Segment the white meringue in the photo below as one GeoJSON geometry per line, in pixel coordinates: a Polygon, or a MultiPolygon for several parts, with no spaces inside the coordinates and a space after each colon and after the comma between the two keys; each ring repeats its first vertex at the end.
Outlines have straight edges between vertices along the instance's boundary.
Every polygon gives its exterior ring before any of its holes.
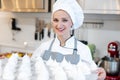
{"type": "Polygon", "coordinates": [[[37,75],[37,80],[45,80],[49,80],[49,73],[41,57],[40,57],[36,60],[35,67],[35,71],[37,75]],[[40,78],[41,79],[39,79],[39,78],[40,78]]]}
{"type": "Polygon", "coordinates": [[[8,72],[4,72],[2,78],[5,80],[14,80],[15,78],[15,77],[14,73],[13,73],[9,71],[8,72]]]}
{"type": "Polygon", "coordinates": [[[54,74],[53,75],[55,80],[68,80],[65,72],[62,68],[63,67],[57,66],[56,66],[53,71],[54,74]]]}
{"type": "Polygon", "coordinates": [[[25,63],[26,64],[30,64],[30,60],[31,61],[29,56],[27,54],[23,56],[22,60],[22,64],[25,63]]]}
{"type": "Polygon", "coordinates": [[[17,79],[20,80],[30,80],[32,75],[30,74],[32,73],[27,73],[24,71],[25,72],[20,72],[18,75],[17,79]]]}
{"type": "Polygon", "coordinates": [[[0,59],[0,78],[2,75],[2,61],[0,59]]]}

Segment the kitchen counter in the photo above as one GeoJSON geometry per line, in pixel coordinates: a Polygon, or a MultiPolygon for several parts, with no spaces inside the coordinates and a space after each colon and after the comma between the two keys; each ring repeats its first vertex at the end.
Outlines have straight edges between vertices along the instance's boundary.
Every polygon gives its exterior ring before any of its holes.
{"type": "Polygon", "coordinates": [[[8,52],[15,51],[25,52],[29,52],[33,53],[36,49],[41,43],[39,42],[28,42],[27,44],[23,44],[26,42],[22,43],[13,42],[9,43],[0,43],[0,53],[8,52]]]}

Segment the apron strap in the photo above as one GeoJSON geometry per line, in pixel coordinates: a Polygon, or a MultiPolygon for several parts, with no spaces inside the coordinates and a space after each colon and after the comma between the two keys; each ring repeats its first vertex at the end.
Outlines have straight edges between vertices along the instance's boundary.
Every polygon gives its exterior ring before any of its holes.
{"type": "Polygon", "coordinates": [[[52,46],[55,40],[55,37],[50,45],[49,49],[47,50],[51,51],[52,46]]]}
{"type": "Polygon", "coordinates": [[[74,45],[73,54],[77,54],[77,41],[75,37],[74,41],[74,45]]]}

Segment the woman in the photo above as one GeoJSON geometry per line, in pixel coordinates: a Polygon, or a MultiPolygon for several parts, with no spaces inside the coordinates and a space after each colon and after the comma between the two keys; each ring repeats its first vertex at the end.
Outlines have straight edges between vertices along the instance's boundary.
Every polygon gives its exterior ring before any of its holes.
{"type": "MultiPolygon", "coordinates": [[[[44,61],[47,62],[52,59],[53,60],[55,60],[61,67],[65,69],[66,67],[62,64],[63,60],[64,60],[69,63],[73,66],[75,66],[78,71],[82,73],[81,75],[84,76],[90,73],[92,72],[90,71],[95,71],[98,76],[98,80],[104,80],[106,75],[106,74],[103,68],[98,68],[92,59],[90,51],[88,47],[89,46],[87,46],[80,42],[73,36],[71,36],[71,33],[73,29],[77,29],[78,28],[82,25],[84,17],[82,10],[78,3],[77,4],[76,0],[57,0],[55,4],[53,5],[52,18],[51,22],[52,20],[53,29],[56,34],[56,38],[41,44],[41,45],[34,53],[32,57],[32,59],[36,59],[36,58],[41,56],[44,61]]],[[[84,78],[80,79],[78,80],[84,80],[84,78]]],[[[68,67],[70,66],[66,66],[68,67]]]]}

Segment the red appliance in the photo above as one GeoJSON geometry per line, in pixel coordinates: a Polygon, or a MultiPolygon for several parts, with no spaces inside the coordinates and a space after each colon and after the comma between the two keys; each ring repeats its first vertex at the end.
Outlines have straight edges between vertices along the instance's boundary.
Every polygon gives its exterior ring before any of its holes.
{"type": "MultiPolygon", "coordinates": [[[[114,42],[110,42],[108,45],[108,52],[111,58],[112,57],[120,58],[119,54],[120,48],[120,42],[116,41],[112,41],[114,42]]],[[[120,80],[120,74],[117,76],[109,76],[107,75],[105,80],[120,80]]]]}
{"type": "Polygon", "coordinates": [[[119,53],[120,43],[117,41],[113,41],[115,42],[110,42],[108,45],[108,52],[110,55],[110,57],[115,57],[119,58],[119,53]]]}
{"type": "Polygon", "coordinates": [[[106,76],[106,79],[104,80],[120,80],[120,76],[106,76]]]}

